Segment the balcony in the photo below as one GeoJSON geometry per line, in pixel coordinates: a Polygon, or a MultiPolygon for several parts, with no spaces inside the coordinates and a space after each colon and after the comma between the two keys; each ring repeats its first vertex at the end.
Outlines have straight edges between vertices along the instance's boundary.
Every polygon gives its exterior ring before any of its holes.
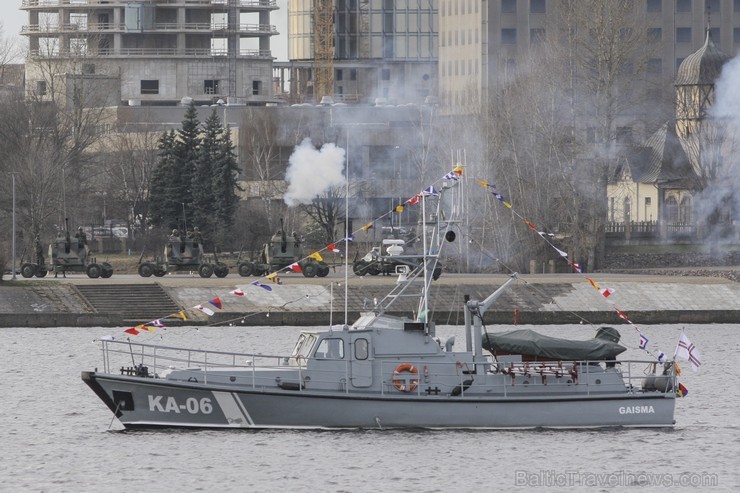
{"type": "MultiPolygon", "coordinates": [[[[68,50],[55,51],[51,53],[43,53],[39,50],[30,50],[31,58],[36,59],[95,58],[130,58],[134,57],[143,58],[171,57],[182,58],[225,58],[229,56],[228,50],[215,50],[208,48],[188,48],[182,51],[175,48],[119,48],[121,49],[91,50],[82,55],[68,50]]],[[[241,49],[236,58],[253,59],[272,59],[271,51],[267,50],[241,49]]]]}
{"type": "MultiPolygon", "coordinates": [[[[202,33],[206,34],[217,33],[247,35],[279,35],[276,26],[267,24],[239,24],[234,31],[230,30],[228,25],[224,24],[198,23],[156,23],[152,29],[146,29],[134,32],[138,34],[147,33],[160,33],[164,32],[175,33],[202,33]]],[[[74,32],[123,32],[127,32],[123,23],[97,23],[88,25],[78,24],[46,25],[35,24],[22,26],[21,34],[25,35],[36,34],[64,34],[74,32]]]]}
{"type": "MultiPolygon", "coordinates": [[[[276,0],[160,0],[156,2],[156,6],[176,6],[183,5],[186,7],[195,7],[228,6],[230,1],[233,1],[236,6],[240,8],[260,10],[267,9],[273,10],[278,8],[276,0]]],[[[39,9],[61,7],[82,8],[92,6],[103,6],[107,8],[118,7],[123,7],[128,3],[121,0],[22,0],[21,5],[21,9],[39,9]]]]}

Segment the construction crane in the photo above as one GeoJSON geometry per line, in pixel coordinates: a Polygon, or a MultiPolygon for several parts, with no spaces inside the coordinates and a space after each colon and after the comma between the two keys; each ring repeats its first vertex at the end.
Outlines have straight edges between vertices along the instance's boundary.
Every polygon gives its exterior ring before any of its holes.
{"type": "Polygon", "coordinates": [[[317,102],[321,102],[323,96],[333,96],[334,90],[334,71],[333,67],[334,53],[334,24],[333,20],[334,0],[314,0],[314,11],[313,20],[314,30],[313,35],[314,55],[314,96],[317,102]]]}

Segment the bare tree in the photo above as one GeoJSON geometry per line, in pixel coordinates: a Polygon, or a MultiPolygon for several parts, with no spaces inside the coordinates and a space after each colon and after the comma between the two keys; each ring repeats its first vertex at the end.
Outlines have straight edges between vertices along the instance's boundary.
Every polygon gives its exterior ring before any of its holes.
{"type": "Polygon", "coordinates": [[[254,194],[262,198],[262,202],[268,223],[268,231],[272,231],[276,222],[273,216],[272,205],[274,200],[282,195],[283,190],[277,185],[284,176],[284,169],[280,169],[275,165],[280,153],[276,145],[278,126],[274,112],[261,110],[254,108],[249,108],[244,112],[240,122],[239,138],[243,151],[244,161],[246,169],[246,179],[253,182],[258,190],[251,190],[254,194]]]}
{"type": "Polygon", "coordinates": [[[105,190],[113,202],[120,204],[129,232],[129,238],[133,239],[134,229],[144,233],[147,229],[149,193],[149,185],[153,169],[157,162],[158,151],[159,133],[146,131],[129,130],[125,128],[119,132],[110,136],[106,141],[105,150],[107,156],[104,167],[107,183],[105,190]]]}

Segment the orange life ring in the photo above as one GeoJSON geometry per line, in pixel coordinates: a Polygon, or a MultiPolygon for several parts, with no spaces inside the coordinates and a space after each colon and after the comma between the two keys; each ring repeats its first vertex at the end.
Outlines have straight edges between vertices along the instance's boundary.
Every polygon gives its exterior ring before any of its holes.
{"type": "Polygon", "coordinates": [[[418,375],[418,369],[410,364],[401,364],[394,370],[392,382],[395,388],[400,391],[407,392],[413,392],[416,388],[418,384],[418,378],[414,378],[410,380],[406,378],[399,378],[402,373],[409,373],[413,375],[418,375]]]}

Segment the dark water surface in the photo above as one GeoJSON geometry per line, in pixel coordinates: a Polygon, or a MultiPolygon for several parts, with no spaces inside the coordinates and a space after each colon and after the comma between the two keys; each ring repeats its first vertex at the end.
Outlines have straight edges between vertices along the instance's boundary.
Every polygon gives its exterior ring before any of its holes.
{"type": "MultiPolygon", "coordinates": [[[[315,491],[378,492],[523,491],[535,488],[557,491],[654,490],[668,486],[675,491],[740,491],[740,385],[736,376],[740,363],[740,327],[733,325],[642,326],[654,346],[672,355],[682,327],[702,353],[703,367],[694,374],[685,363],[682,381],[689,390],[688,397],[677,401],[675,429],[538,430],[514,431],[154,431],[123,432],[107,408],[80,379],[80,371],[102,366],[102,357],[93,339],[104,335],[125,336],[119,328],[0,329],[0,491],[147,492],[199,491],[218,492],[294,492],[315,491]]],[[[287,353],[301,330],[293,327],[261,328],[219,327],[215,328],[180,328],[143,336],[173,346],[190,346],[246,352],[287,353]]],[[[588,326],[529,327],[549,335],[588,338],[594,333],[588,326]]],[[[627,351],[622,358],[642,358],[634,329],[619,325],[627,351]]],[[[457,335],[457,349],[465,346],[458,327],[440,327],[439,335],[457,335]]]]}

